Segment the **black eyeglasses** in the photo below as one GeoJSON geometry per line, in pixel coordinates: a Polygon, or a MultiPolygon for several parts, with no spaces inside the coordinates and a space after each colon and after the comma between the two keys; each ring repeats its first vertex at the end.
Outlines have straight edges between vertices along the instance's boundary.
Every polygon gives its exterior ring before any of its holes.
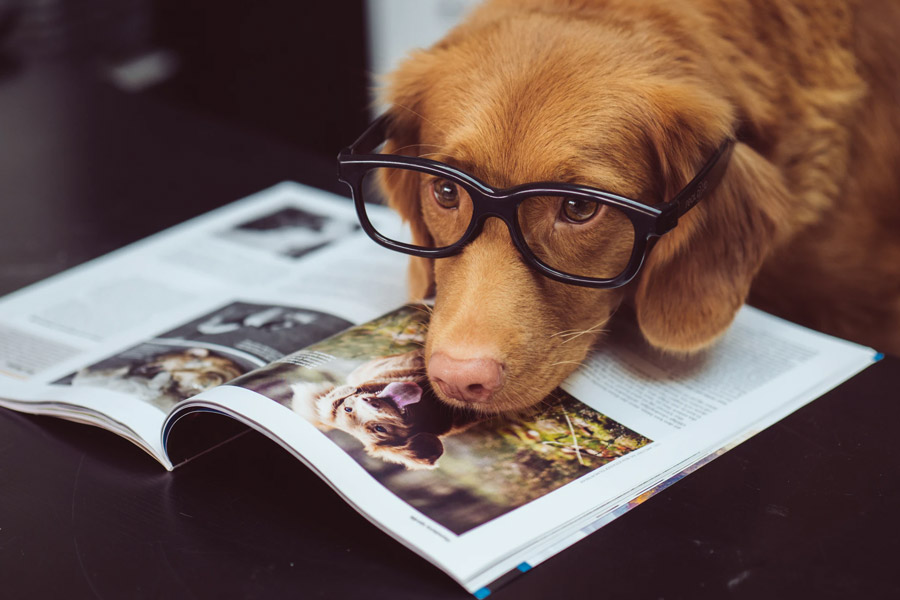
{"type": "Polygon", "coordinates": [[[338,178],[350,187],[362,227],[373,240],[389,249],[424,258],[442,258],[457,254],[480,234],[487,219],[495,216],[507,225],[516,248],[530,265],[549,278],[566,283],[597,288],[614,288],[627,284],[637,274],[655,240],[676,226],[679,218],[699,202],[722,179],[734,142],[726,139],[693,179],[670,201],[649,205],[588,186],[548,182],[530,183],[506,189],[497,189],[452,166],[425,158],[373,153],[386,139],[389,117],[383,115],[372,123],[354,144],[340,152],[338,159],[338,178]],[[422,216],[433,239],[433,245],[425,246],[410,243],[401,232],[391,232],[375,226],[367,211],[366,204],[383,202],[382,190],[392,177],[416,177],[422,216]]]}

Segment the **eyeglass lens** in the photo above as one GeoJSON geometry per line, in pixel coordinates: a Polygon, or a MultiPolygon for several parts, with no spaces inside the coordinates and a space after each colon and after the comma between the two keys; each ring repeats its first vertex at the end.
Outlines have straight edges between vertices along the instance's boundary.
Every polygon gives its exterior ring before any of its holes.
{"type": "MultiPolygon", "coordinates": [[[[517,219],[524,241],[533,254],[547,266],[566,274],[597,279],[612,279],[624,272],[629,264],[636,237],[633,224],[626,214],[614,206],[586,198],[535,196],[524,199],[517,209],[517,219]]],[[[385,190],[394,190],[398,193],[416,194],[421,204],[422,216],[435,244],[428,248],[445,248],[461,240],[472,220],[473,201],[466,189],[459,183],[439,176],[391,167],[380,167],[369,170],[363,180],[363,192],[366,202],[385,204],[385,190]]],[[[379,228],[379,233],[388,239],[409,243],[408,236],[398,231],[384,231],[379,228]]]]}

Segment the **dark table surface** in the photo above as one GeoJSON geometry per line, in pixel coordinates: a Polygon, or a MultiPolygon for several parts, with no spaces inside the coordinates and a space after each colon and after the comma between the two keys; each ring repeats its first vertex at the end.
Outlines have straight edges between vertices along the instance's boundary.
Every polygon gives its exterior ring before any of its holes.
{"type": "MultiPolygon", "coordinates": [[[[0,410],[0,598],[468,598],[451,579],[361,518],[312,473],[269,440],[252,433],[169,474],[130,443],[96,428],[0,410]]],[[[494,594],[495,598],[900,598],[900,580],[895,572],[900,554],[900,460],[896,432],[900,417],[900,360],[889,357],[494,594]]],[[[335,190],[333,163],[260,136],[147,98],[119,93],[81,70],[60,65],[23,69],[0,80],[0,294],[14,290],[287,178],[335,190]]]]}

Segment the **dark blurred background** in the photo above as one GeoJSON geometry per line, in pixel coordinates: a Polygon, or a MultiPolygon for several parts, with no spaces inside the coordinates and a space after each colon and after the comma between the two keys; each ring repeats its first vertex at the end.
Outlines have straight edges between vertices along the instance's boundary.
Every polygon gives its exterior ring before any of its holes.
{"type": "Polygon", "coordinates": [[[370,118],[371,72],[384,69],[410,47],[429,44],[460,18],[471,1],[461,0],[390,0],[322,2],[279,0],[210,1],[206,0],[0,0],[0,42],[3,77],[38,63],[66,61],[124,91],[149,96],[241,126],[249,127],[319,155],[332,156],[359,133],[370,118]]]}
{"type": "Polygon", "coordinates": [[[346,188],[337,181],[335,158],[339,149],[353,141],[377,110],[370,94],[376,74],[385,72],[413,47],[428,46],[456,23],[476,0],[345,0],[337,2],[310,2],[298,0],[0,0],[0,296],[279,182],[292,180],[346,195],[346,188]]]}

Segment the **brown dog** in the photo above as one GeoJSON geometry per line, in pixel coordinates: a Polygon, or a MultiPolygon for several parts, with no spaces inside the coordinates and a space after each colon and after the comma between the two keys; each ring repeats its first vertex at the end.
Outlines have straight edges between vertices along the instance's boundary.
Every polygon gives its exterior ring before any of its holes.
{"type": "Polygon", "coordinates": [[[417,351],[379,358],[362,364],[349,374],[344,385],[338,386],[304,382],[293,385],[292,408],[322,430],[337,429],[356,437],[370,456],[402,465],[409,469],[433,469],[445,450],[440,437],[461,431],[479,420],[478,415],[469,411],[454,410],[437,400],[427,381],[422,353],[417,351]]]}
{"type": "MultiPolygon", "coordinates": [[[[513,410],[537,403],[577,366],[619,305],[630,302],[644,336],[656,347],[686,353],[706,347],[725,331],[749,293],[754,304],[793,320],[891,352],[900,353],[900,57],[900,4],[891,1],[753,0],[497,0],[486,4],[433,48],[413,54],[389,79],[385,98],[392,107],[386,152],[429,157],[451,164],[498,188],[544,180],[586,184],[651,204],[670,199],[725,139],[737,139],[724,180],[657,243],[636,279],[624,288],[597,290],[552,281],[525,265],[502,222],[489,218],[481,234],[461,254],[436,260],[412,258],[410,277],[413,299],[437,293],[426,348],[428,372],[444,402],[490,412],[513,410]]],[[[390,203],[410,222],[415,242],[438,245],[452,233],[430,215],[435,201],[417,173],[384,182],[390,203]]],[[[577,249],[595,261],[613,260],[614,243],[592,253],[577,249]]]]}

